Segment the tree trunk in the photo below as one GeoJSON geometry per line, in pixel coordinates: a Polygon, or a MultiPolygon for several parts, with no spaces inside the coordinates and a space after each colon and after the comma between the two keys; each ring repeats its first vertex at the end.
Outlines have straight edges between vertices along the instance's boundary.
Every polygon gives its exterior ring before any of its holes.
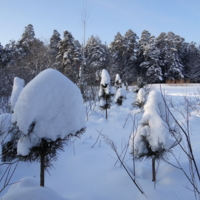
{"type": "Polygon", "coordinates": [[[107,118],[107,108],[108,110],[107,105],[107,96],[106,99],[106,120],[107,118]]]}
{"type": "Polygon", "coordinates": [[[45,154],[43,146],[43,138],[41,142],[41,146],[40,161],[40,186],[44,187],[44,180],[45,166],[45,154]]]}
{"type": "Polygon", "coordinates": [[[156,181],[156,175],[155,162],[155,158],[153,155],[152,162],[152,180],[153,182],[156,181]]]}

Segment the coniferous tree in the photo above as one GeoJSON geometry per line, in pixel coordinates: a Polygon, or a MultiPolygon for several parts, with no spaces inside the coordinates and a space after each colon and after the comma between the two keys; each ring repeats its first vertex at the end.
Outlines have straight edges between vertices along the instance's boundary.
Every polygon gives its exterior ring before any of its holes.
{"type": "Polygon", "coordinates": [[[200,49],[198,45],[197,47],[197,44],[193,42],[186,44],[185,52],[184,73],[185,78],[190,80],[190,82],[200,82],[200,49]]]}
{"type": "Polygon", "coordinates": [[[137,55],[139,46],[138,45],[138,36],[132,30],[128,30],[125,34],[124,39],[126,49],[125,58],[125,66],[124,81],[129,83],[135,81],[134,77],[137,77],[137,55]]]}
{"type": "Polygon", "coordinates": [[[83,58],[81,52],[81,46],[78,41],[75,41],[75,40],[70,32],[66,31],[64,31],[64,35],[62,41],[61,39],[58,45],[59,49],[59,51],[57,57],[57,66],[61,66],[62,67],[58,69],[63,73],[75,83],[78,83],[79,75],[79,68],[81,67],[83,58]]]}
{"type": "Polygon", "coordinates": [[[61,40],[60,35],[60,34],[56,29],[55,31],[54,29],[53,34],[50,39],[49,50],[50,48],[50,54],[52,58],[52,59],[56,59],[56,57],[59,51],[58,45],[60,40],[61,40]]]}
{"type": "Polygon", "coordinates": [[[160,53],[159,49],[155,46],[155,37],[153,36],[152,35],[149,39],[148,43],[149,44],[145,45],[143,54],[144,58],[144,62],[141,63],[140,66],[141,67],[144,69],[144,77],[145,77],[147,82],[150,83],[158,83],[162,81],[163,79],[162,70],[160,66],[160,62],[159,57],[160,57],[160,53]]]}
{"type": "Polygon", "coordinates": [[[14,107],[14,111],[12,118],[14,122],[12,131],[11,129],[9,133],[15,136],[15,144],[13,147],[17,148],[17,156],[22,161],[34,162],[35,161],[40,162],[40,186],[44,186],[44,172],[52,165],[52,161],[57,159],[58,154],[57,150],[64,150],[64,145],[68,142],[71,137],[79,135],[84,132],[84,109],[83,100],[80,91],[76,85],[59,72],[57,70],[47,69],[42,72],[37,76],[28,84],[24,88],[21,92],[19,97],[14,107]],[[26,104],[24,102],[28,102],[29,107],[25,108],[26,104]],[[34,108],[39,107],[38,110],[34,108]]]}
{"type": "Polygon", "coordinates": [[[110,107],[111,99],[110,100],[111,96],[111,92],[110,81],[110,77],[106,69],[103,69],[101,74],[101,78],[99,94],[100,103],[100,107],[106,111],[106,119],[108,118],[108,114],[107,111],[110,107]]]}
{"type": "Polygon", "coordinates": [[[178,144],[179,144],[182,138],[181,135],[173,118],[169,112],[165,107],[165,104],[162,96],[160,92],[156,91],[151,91],[148,97],[147,102],[144,107],[144,112],[138,127],[132,135],[130,139],[130,148],[131,152],[134,156],[134,159],[138,160],[145,159],[152,159],[152,181],[156,181],[156,169],[155,165],[156,161],[158,162],[163,159],[166,159],[167,154],[172,151],[171,149],[178,144]]]}
{"type": "Polygon", "coordinates": [[[115,74],[119,73],[120,76],[122,80],[124,80],[125,68],[124,57],[126,52],[125,49],[124,41],[124,37],[118,32],[114,39],[114,41],[110,44],[110,48],[111,56],[112,73],[115,77],[115,74]]]}
{"type": "Polygon", "coordinates": [[[95,74],[97,73],[106,67],[107,59],[108,56],[106,47],[102,44],[100,39],[97,37],[91,36],[88,40],[85,49],[85,54],[86,64],[84,72],[85,72],[86,76],[86,80],[89,85],[91,84],[95,84],[95,74]]]}
{"type": "Polygon", "coordinates": [[[120,74],[116,74],[115,80],[115,84],[114,85],[116,89],[117,90],[122,87],[122,81],[119,75],[120,74]]]}
{"type": "Polygon", "coordinates": [[[164,80],[166,81],[167,79],[175,81],[184,78],[183,73],[183,66],[181,58],[181,48],[182,48],[184,43],[184,39],[179,36],[174,34],[173,32],[168,32],[170,33],[161,33],[159,37],[157,39],[156,37],[156,42],[157,46],[160,50],[161,54],[162,66],[162,71],[164,80]]]}
{"type": "MultiPolygon", "coordinates": [[[[150,35],[149,31],[145,30],[141,33],[141,36],[138,43],[139,43],[138,57],[138,61],[140,64],[144,62],[145,61],[144,54],[145,48],[148,44],[151,37],[151,33],[150,35]]],[[[138,75],[142,77],[144,76],[146,70],[144,69],[146,68],[140,67],[138,69],[138,75]]]]}

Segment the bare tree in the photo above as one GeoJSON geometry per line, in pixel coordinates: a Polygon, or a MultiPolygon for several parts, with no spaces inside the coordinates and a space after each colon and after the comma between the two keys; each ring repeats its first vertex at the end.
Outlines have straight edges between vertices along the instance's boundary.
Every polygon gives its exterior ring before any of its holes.
{"type": "Polygon", "coordinates": [[[82,48],[83,56],[85,56],[84,47],[85,49],[86,41],[86,29],[89,24],[90,11],[88,11],[87,4],[87,0],[83,5],[82,10],[81,8],[80,15],[81,19],[80,24],[83,29],[83,41],[82,48]]]}
{"type": "Polygon", "coordinates": [[[192,110],[198,113],[199,113],[200,109],[196,102],[200,102],[198,101],[200,100],[195,98],[197,97],[193,97],[193,99],[189,99],[188,97],[183,97],[184,99],[184,109],[179,108],[175,110],[183,117],[184,121],[183,123],[179,122],[171,111],[168,105],[168,103],[173,106],[174,109],[175,107],[173,104],[173,102],[168,102],[164,95],[164,93],[161,88],[162,93],[162,97],[164,101],[166,109],[167,109],[170,114],[173,118],[177,125],[180,129],[184,138],[185,143],[184,141],[178,144],[181,150],[186,156],[188,160],[188,166],[189,172],[184,168],[180,161],[180,157],[179,157],[173,153],[172,154],[174,157],[177,163],[177,165],[173,165],[173,164],[166,161],[167,163],[172,165],[177,168],[180,169],[188,180],[191,185],[192,189],[188,187],[188,189],[192,191],[194,193],[195,199],[200,199],[200,171],[199,167],[197,163],[197,159],[194,154],[194,151],[191,139],[190,124],[189,118],[190,114],[190,110],[192,110]]]}

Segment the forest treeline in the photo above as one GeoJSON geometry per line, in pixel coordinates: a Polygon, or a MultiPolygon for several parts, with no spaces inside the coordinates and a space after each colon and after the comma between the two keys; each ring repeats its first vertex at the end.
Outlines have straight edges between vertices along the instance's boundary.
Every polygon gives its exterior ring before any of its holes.
{"type": "Polygon", "coordinates": [[[11,92],[13,83],[13,78],[17,76],[25,80],[26,83],[33,79],[37,74],[47,68],[54,68],[60,71],[75,83],[81,85],[99,85],[99,76],[102,69],[107,69],[113,82],[116,74],[119,74],[123,82],[130,84],[136,81],[137,77],[142,77],[148,83],[164,83],[170,81],[177,82],[177,81],[200,82],[200,46],[194,42],[188,43],[182,37],[171,32],[167,33],[163,32],[157,37],[153,36],[149,31],[145,30],[142,32],[140,38],[132,30],[128,30],[123,37],[119,32],[114,36],[114,40],[109,45],[103,44],[98,36],[91,36],[88,40],[85,46],[81,45],[79,41],[75,39],[69,31],[64,31],[63,36],[56,30],[54,30],[49,42],[45,42],[35,37],[34,28],[30,23],[25,29],[20,39],[17,41],[12,40],[4,46],[0,45],[0,96],[9,96],[11,92]]]}

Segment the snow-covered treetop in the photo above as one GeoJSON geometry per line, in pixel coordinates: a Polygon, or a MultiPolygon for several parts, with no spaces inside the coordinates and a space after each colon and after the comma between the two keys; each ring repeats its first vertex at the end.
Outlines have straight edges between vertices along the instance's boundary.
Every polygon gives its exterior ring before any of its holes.
{"type": "Polygon", "coordinates": [[[21,41],[33,41],[34,39],[35,34],[34,29],[32,24],[29,24],[26,28],[25,26],[25,30],[23,34],[22,35],[21,41]]]}
{"type": "Polygon", "coordinates": [[[52,69],[46,69],[38,75],[30,82],[26,85],[22,91],[14,108],[14,112],[12,118],[12,122],[15,123],[16,122],[20,130],[26,135],[29,133],[30,125],[35,124],[31,134],[36,136],[40,138],[46,138],[54,141],[58,138],[62,139],[71,134],[75,134],[79,130],[83,128],[85,123],[85,109],[83,103],[83,99],[79,89],[77,86],[62,74],[56,70],[52,69]]]}
{"type": "Polygon", "coordinates": [[[110,77],[106,69],[103,69],[101,75],[101,84],[103,85],[107,85],[105,84],[110,85],[110,77]]]}
{"type": "Polygon", "coordinates": [[[15,76],[12,90],[11,99],[10,97],[11,105],[11,109],[13,112],[16,103],[21,92],[24,87],[25,82],[24,81],[24,80],[17,77],[16,78],[15,76]]]}

